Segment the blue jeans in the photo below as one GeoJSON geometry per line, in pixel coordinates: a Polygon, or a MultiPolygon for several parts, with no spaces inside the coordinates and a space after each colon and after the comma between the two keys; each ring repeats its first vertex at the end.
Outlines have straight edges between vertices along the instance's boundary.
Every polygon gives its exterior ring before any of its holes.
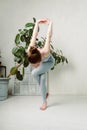
{"type": "Polygon", "coordinates": [[[32,74],[37,81],[38,84],[41,88],[41,90],[43,101],[46,101],[46,74],[53,66],[55,62],[55,60],[51,54],[46,58],[46,59],[42,61],[38,67],[33,69],[32,72],[32,74]]]}

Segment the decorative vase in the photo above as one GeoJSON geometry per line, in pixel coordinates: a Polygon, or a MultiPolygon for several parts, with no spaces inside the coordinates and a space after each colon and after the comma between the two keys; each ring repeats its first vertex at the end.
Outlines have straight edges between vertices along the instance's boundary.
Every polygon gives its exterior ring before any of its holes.
{"type": "Polygon", "coordinates": [[[10,78],[0,78],[0,101],[7,99],[8,95],[8,86],[10,78]]]}

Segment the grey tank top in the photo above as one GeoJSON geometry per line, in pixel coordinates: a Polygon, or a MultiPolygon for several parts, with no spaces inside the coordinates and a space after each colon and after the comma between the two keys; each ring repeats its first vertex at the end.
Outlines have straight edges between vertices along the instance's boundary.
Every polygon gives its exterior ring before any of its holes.
{"type": "Polygon", "coordinates": [[[52,54],[50,52],[49,55],[42,60],[42,62],[44,62],[48,61],[52,54]]]}

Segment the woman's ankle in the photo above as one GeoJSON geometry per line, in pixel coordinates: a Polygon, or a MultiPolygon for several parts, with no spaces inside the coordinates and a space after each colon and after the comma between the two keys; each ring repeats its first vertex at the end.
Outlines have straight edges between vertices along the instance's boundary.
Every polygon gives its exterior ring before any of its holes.
{"type": "Polygon", "coordinates": [[[45,110],[47,107],[47,101],[43,101],[43,103],[41,107],[40,106],[40,110],[45,110]]]}

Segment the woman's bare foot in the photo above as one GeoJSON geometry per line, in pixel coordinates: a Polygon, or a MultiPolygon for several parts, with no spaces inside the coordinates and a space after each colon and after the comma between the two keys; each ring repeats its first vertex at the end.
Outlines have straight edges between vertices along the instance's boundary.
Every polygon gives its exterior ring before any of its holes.
{"type": "Polygon", "coordinates": [[[47,102],[45,102],[47,101],[43,102],[42,107],[41,105],[40,110],[45,110],[47,107],[47,102]]]}

